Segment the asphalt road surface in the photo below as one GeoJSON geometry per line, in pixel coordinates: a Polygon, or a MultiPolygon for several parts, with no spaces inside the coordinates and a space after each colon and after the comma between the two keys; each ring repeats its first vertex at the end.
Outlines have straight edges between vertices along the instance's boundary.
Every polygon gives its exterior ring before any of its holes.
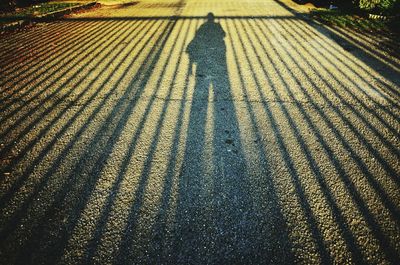
{"type": "Polygon", "coordinates": [[[263,264],[318,263],[399,264],[400,250],[400,59],[390,51],[399,48],[386,37],[327,27],[308,20],[292,2],[275,0],[251,1],[239,0],[145,1],[121,5],[107,6],[49,23],[41,23],[28,30],[0,36],[0,264],[263,264]]]}

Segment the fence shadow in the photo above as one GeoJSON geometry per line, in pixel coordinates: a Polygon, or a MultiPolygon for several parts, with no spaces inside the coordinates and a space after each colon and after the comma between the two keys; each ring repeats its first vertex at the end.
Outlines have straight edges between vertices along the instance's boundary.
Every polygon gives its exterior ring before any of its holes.
{"type": "MultiPolygon", "coordinates": [[[[338,262],[337,250],[344,252],[343,261],[366,263],[372,250],[377,260],[393,262],[399,259],[398,245],[395,240],[399,233],[399,145],[399,114],[398,80],[395,69],[381,72],[382,78],[370,85],[363,81],[375,77],[361,71],[366,67],[383,67],[384,63],[368,52],[359,51],[351,57],[329,41],[330,31],[305,20],[300,16],[215,16],[211,12],[206,16],[139,17],[119,18],[67,18],[43,31],[44,35],[78,26],[82,28],[53,51],[55,55],[40,62],[33,57],[27,57],[27,65],[19,65],[10,54],[6,59],[12,65],[2,69],[1,90],[1,127],[0,234],[1,263],[93,263],[101,257],[107,263],[288,263],[315,258],[323,263],[338,262]],[[312,39],[313,50],[308,50],[302,39],[312,39]],[[85,57],[90,58],[94,64],[81,64],[85,57]],[[70,51],[67,44],[78,43],[70,51]],[[365,245],[360,238],[369,238],[365,245]]],[[[49,51],[46,41],[36,42],[38,56],[43,59],[49,51]]],[[[22,49],[18,55],[27,55],[31,51],[22,49]]],[[[26,43],[30,40],[20,35],[21,41],[26,43]]],[[[1,44],[8,51],[12,46],[1,44]]]]}

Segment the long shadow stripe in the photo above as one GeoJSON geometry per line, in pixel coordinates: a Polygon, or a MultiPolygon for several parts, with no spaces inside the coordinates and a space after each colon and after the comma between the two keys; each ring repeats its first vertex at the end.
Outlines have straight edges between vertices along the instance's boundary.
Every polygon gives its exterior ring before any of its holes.
{"type": "MultiPolygon", "coordinates": [[[[182,74],[186,77],[183,86],[183,95],[179,107],[179,111],[176,118],[177,122],[174,128],[175,133],[173,138],[170,157],[165,175],[166,175],[165,181],[162,193],[160,206],[155,218],[154,224],[151,229],[152,233],[159,235],[160,239],[156,240],[155,238],[151,240],[155,245],[159,244],[157,253],[151,253],[152,258],[159,257],[166,257],[167,255],[164,250],[163,245],[165,238],[167,226],[166,213],[169,206],[172,193],[174,171],[177,166],[178,152],[180,140],[184,132],[182,127],[183,125],[185,109],[186,110],[190,75],[189,74],[190,65],[188,66],[182,74]]],[[[187,39],[192,28],[197,29],[200,22],[199,20],[194,23],[190,23],[188,27],[188,31],[184,38],[184,44],[188,43],[187,39]]],[[[162,258],[154,259],[158,263],[163,262],[162,258]]]]}
{"type": "MultiPolygon", "coordinates": [[[[322,34],[326,35],[327,31],[332,39],[333,38],[347,44],[351,43],[357,46],[362,44],[353,39],[352,41],[350,37],[346,37],[340,36],[339,32],[335,31],[332,27],[317,25],[313,22],[304,18],[303,15],[300,14],[280,1],[281,0],[273,0],[278,4],[293,14],[294,16],[308,24],[312,27],[317,30],[322,34]]],[[[391,71],[381,71],[380,74],[385,76],[387,79],[391,80],[393,77],[393,72],[399,73],[394,69],[386,63],[387,58],[380,58],[375,55],[374,51],[371,51],[369,47],[365,48],[361,47],[363,49],[360,49],[361,53],[353,54],[358,58],[363,61],[367,64],[383,65],[387,68],[391,68],[391,71]]],[[[398,97],[400,96],[400,91],[395,90],[389,86],[385,86],[390,90],[398,97]]]]}
{"type": "MultiPolygon", "coordinates": [[[[372,187],[374,187],[377,192],[381,197],[384,204],[387,204],[386,207],[391,210],[392,214],[395,216],[399,216],[397,213],[398,211],[396,206],[391,202],[390,198],[384,190],[375,179],[370,172],[366,169],[366,165],[362,162],[362,158],[356,155],[354,150],[350,148],[349,144],[345,140],[344,136],[340,136],[341,141],[346,149],[351,153],[352,157],[354,157],[356,162],[360,165],[361,162],[360,168],[363,173],[368,175],[368,179],[372,187]]],[[[323,96],[326,102],[330,104],[332,110],[337,111],[334,107],[332,102],[326,97],[318,87],[312,80],[308,78],[308,81],[314,85],[314,88],[316,88],[321,96],[323,96]]],[[[301,67],[288,51],[286,53],[297,66],[300,70],[301,67]]],[[[331,121],[327,119],[326,115],[323,116],[329,121],[331,127],[336,129],[336,128],[331,121]]],[[[321,109],[314,101],[310,101],[313,105],[321,109]]],[[[302,58],[304,62],[307,62],[307,58],[303,57],[297,52],[302,58]]],[[[295,77],[294,77],[297,81],[300,87],[301,86],[300,81],[295,77]]],[[[309,98],[312,99],[310,95],[304,90],[304,91],[309,98]]],[[[358,137],[359,135],[356,131],[354,136],[358,137]]],[[[338,114],[342,119],[343,117],[339,112],[338,114]]],[[[320,112],[323,113],[323,111],[320,112]]]]}
{"type": "MultiPolygon", "coordinates": [[[[298,33],[298,35],[302,36],[304,35],[309,36],[312,38],[316,38],[321,44],[320,49],[324,49],[328,54],[332,53],[328,50],[331,49],[335,51],[335,59],[344,65],[350,70],[354,68],[352,64],[359,68],[365,72],[357,72],[352,70],[352,75],[356,76],[361,80],[368,78],[372,78],[378,83],[383,86],[387,89],[391,90],[393,89],[392,85],[388,84],[377,76],[372,76],[372,74],[367,74],[372,70],[368,66],[368,64],[362,63],[358,60],[357,60],[350,54],[342,49],[337,49],[337,46],[332,45],[331,41],[327,41],[328,37],[318,32],[315,28],[308,24],[303,22],[297,21],[293,21],[293,30],[298,33]]],[[[381,89],[384,93],[380,95],[385,98],[385,100],[389,101],[392,105],[399,106],[399,102],[392,98],[394,96],[388,97],[386,94],[387,91],[382,88],[381,89]]],[[[390,113],[390,109],[385,108],[385,106],[376,101],[372,98],[367,95],[372,100],[380,107],[390,113]]],[[[363,84],[366,86],[375,89],[377,88],[369,84],[363,84]]],[[[350,78],[349,74],[343,73],[350,78]]],[[[362,88],[358,89],[363,92],[362,88]]]]}
{"type": "MultiPolygon", "coordinates": [[[[332,162],[335,167],[338,177],[339,175],[346,186],[357,207],[362,215],[364,216],[365,220],[372,231],[376,239],[378,239],[381,247],[387,257],[393,261],[397,258],[394,250],[376,221],[373,215],[368,208],[351,179],[341,166],[339,161],[336,157],[334,153],[330,148],[328,144],[318,130],[312,123],[311,118],[298,102],[295,101],[296,105],[302,110],[303,116],[308,122],[308,123],[323,146],[329,157],[331,157],[332,162]]],[[[336,128],[328,119],[321,108],[314,103],[310,96],[305,90],[305,96],[306,94],[314,108],[320,115],[331,129],[335,135],[337,139],[341,141],[343,146],[348,150],[350,149],[349,144],[345,141],[336,128]]],[[[368,176],[369,181],[375,182],[372,175],[368,176]]],[[[379,194],[380,187],[373,186],[379,194]]],[[[387,206],[388,202],[383,199],[383,203],[387,206]]],[[[355,162],[358,164],[363,163],[356,159],[355,162]]],[[[393,209],[393,206],[388,209],[393,209]]],[[[366,172],[363,169],[362,172],[366,172]]]]}
{"type": "MultiPolygon", "coordinates": [[[[101,86],[96,91],[87,101],[86,103],[82,104],[79,110],[75,114],[64,126],[55,136],[51,142],[42,148],[37,157],[25,171],[24,176],[17,180],[16,184],[13,185],[9,192],[4,196],[6,197],[1,197],[1,201],[0,208],[2,208],[12,196],[23,184],[26,179],[29,175],[34,169],[35,165],[39,164],[46,155],[54,146],[57,142],[65,133],[72,124],[77,118],[85,109],[91,102],[95,100],[97,96],[102,90],[103,85],[107,84],[112,76],[110,73],[101,86]]],[[[91,89],[86,89],[79,94],[76,100],[72,101],[65,107],[64,111],[59,113],[57,117],[55,117],[51,123],[39,132],[39,139],[45,135],[57,121],[59,119],[63,116],[64,112],[68,111],[68,109],[78,102],[80,97],[84,95],[84,94],[91,89]]],[[[24,155],[34,147],[38,141],[35,139],[29,143],[25,149],[20,152],[20,156],[16,157],[13,161],[13,164],[4,170],[11,170],[12,166],[17,164],[24,156],[24,155]]],[[[146,23],[142,23],[143,29],[140,29],[141,33],[137,35],[137,40],[134,47],[138,44],[142,37],[151,29],[155,22],[151,22],[151,26],[146,25],[146,23]],[[149,28],[145,31],[143,30],[147,27],[149,28]]],[[[140,24],[137,24],[137,27],[133,27],[131,33],[127,35],[120,41],[121,43],[129,37],[134,34],[140,24]]],[[[87,86],[88,88],[94,85],[95,83],[101,75],[99,74],[96,78],[91,81],[87,86]]],[[[114,61],[114,59],[118,56],[118,52],[114,57],[110,59],[110,62],[114,61]]],[[[123,61],[130,55],[128,53],[122,61],[123,61]]],[[[108,68],[105,65],[103,72],[108,68]]]]}
{"type": "MultiPolygon", "coordinates": [[[[101,127],[97,132],[92,141],[85,153],[76,165],[71,176],[60,193],[58,193],[53,203],[46,212],[44,216],[51,216],[55,214],[55,209],[66,202],[67,194],[75,193],[70,185],[77,186],[73,181],[85,171],[89,169],[86,165],[92,164],[92,173],[87,180],[83,182],[83,186],[75,195],[80,197],[77,203],[79,205],[74,205],[72,211],[76,212],[67,218],[68,227],[73,229],[79,219],[80,213],[84,208],[86,202],[93,191],[93,186],[97,180],[97,176],[96,172],[100,172],[105,164],[105,161],[110,154],[112,147],[115,143],[117,136],[121,131],[121,123],[118,123],[114,133],[107,137],[104,132],[112,129],[106,129],[112,125],[112,120],[121,115],[121,119],[127,121],[123,114],[127,111],[120,112],[126,102],[131,101],[130,96],[134,87],[133,83],[126,91],[101,127]],[[89,160],[87,154],[95,154],[99,150],[103,150],[95,162],[92,163],[93,156],[89,160]],[[103,148],[98,145],[104,145],[103,148]]],[[[137,87],[142,88],[147,81],[153,67],[162,51],[156,48],[163,47],[168,36],[172,29],[174,24],[168,23],[166,26],[168,29],[161,33],[155,44],[151,49],[148,55],[151,59],[149,64],[146,64],[141,67],[136,75],[138,78],[143,72],[145,77],[137,87]]],[[[35,235],[37,231],[37,237],[33,236],[30,238],[32,245],[37,238],[44,238],[45,226],[39,225],[39,228],[35,230],[35,235]]],[[[55,256],[61,258],[61,251],[65,248],[66,240],[62,240],[59,244],[57,252],[55,256]]],[[[61,237],[65,238],[69,237],[68,233],[60,231],[61,237]]],[[[136,77],[134,77],[133,82],[136,82],[136,77]]],[[[134,94],[141,92],[136,90],[134,94]]],[[[135,99],[130,105],[134,105],[135,99]]],[[[26,247],[24,252],[29,251],[26,247]]],[[[38,224],[42,223],[39,220],[38,224]]],[[[72,194],[71,196],[75,198],[72,194]]]]}
{"type": "MultiPolygon", "coordinates": [[[[10,99],[24,89],[26,84],[31,84],[36,82],[38,77],[41,77],[42,81],[45,81],[54,74],[59,72],[62,67],[71,62],[71,60],[64,62],[65,59],[70,57],[74,58],[79,55],[71,56],[81,50],[91,46],[88,43],[97,37],[104,35],[105,32],[100,30],[106,23],[100,23],[93,26],[89,23],[86,26],[77,31],[76,34],[69,35],[68,40],[61,45],[57,46],[57,48],[52,50],[51,54],[43,60],[40,60],[36,57],[32,59],[33,64],[29,65],[26,61],[18,67],[13,69],[12,75],[10,74],[0,85],[0,87],[6,85],[9,91],[12,88],[11,92],[5,91],[5,97],[1,99],[5,101],[10,99]],[[85,38],[85,42],[80,39],[85,38]],[[79,39],[79,45],[76,45],[79,39]]],[[[32,91],[31,89],[21,94],[19,99],[28,94],[27,92],[32,91]]],[[[118,23],[109,23],[111,25],[118,25],[118,23]]],[[[105,31],[110,32],[111,29],[105,31]]]]}
{"type": "MultiPolygon", "coordinates": [[[[114,73],[110,73],[108,76],[91,97],[85,103],[81,105],[79,109],[65,124],[61,129],[53,138],[48,144],[44,146],[38,154],[36,158],[31,162],[29,167],[25,170],[23,174],[12,187],[9,191],[5,196],[1,198],[1,208],[5,206],[8,200],[12,198],[14,193],[18,191],[33,171],[36,165],[40,164],[41,161],[46,157],[47,153],[51,151],[59,140],[67,131],[91,102],[95,102],[93,101],[96,100],[98,94],[102,91],[102,87],[108,83],[112,77],[114,73]]],[[[151,22],[149,26],[144,23],[143,29],[148,28],[146,31],[142,30],[137,36],[137,40],[134,44],[132,50],[140,43],[142,37],[146,35],[149,31],[155,24],[155,22],[151,22]]],[[[98,106],[98,108],[102,107],[106,102],[107,99],[111,96],[115,89],[115,88],[110,91],[106,95],[103,100],[98,106]]],[[[24,154],[33,148],[37,141],[33,141],[27,147],[24,151],[19,159],[22,159],[24,154]]],[[[126,39],[134,34],[137,29],[133,28],[130,34],[126,35],[121,41],[122,42],[126,39]]],[[[93,86],[96,81],[100,76],[99,74],[96,79],[92,80],[92,82],[88,84],[88,87],[93,86]]],[[[50,126],[44,129],[40,134],[42,136],[52,127],[50,126]]],[[[94,111],[88,120],[88,122],[93,119],[97,112],[98,111],[94,111]]],[[[123,62],[131,54],[127,53],[122,60],[123,62]]],[[[53,123],[57,121],[62,115],[60,112],[59,116],[54,119],[53,123]]],[[[72,106],[77,102],[71,102],[70,105],[72,106]]],[[[134,62],[137,58],[137,55],[133,60],[134,62]]],[[[118,52],[114,57],[119,56],[118,52]]],[[[154,35],[156,31],[152,35],[148,36],[151,37],[154,35]]],[[[83,128],[87,125],[82,125],[83,128]]],[[[75,100],[78,101],[79,97],[75,100]]]]}
{"type": "MultiPolygon", "coordinates": [[[[318,89],[319,93],[330,106],[353,132],[355,136],[367,149],[371,155],[372,155],[379,161],[383,168],[383,170],[387,171],[389,175],[396,184],[400,187],[400,180],[396,179],[397,174],[395,169],[392,167],[372,145],[368,140],[364,138],[349,119],[345,117],[344,113],[339,108],[335,107],[335,105],[322,91],[315,82],[308,78],[307,73],[304,73],[307,79],[318,89]]],[[[345,106],[349,109],[364,123],[366,127],[370,128],[371,130],[391,152],[395,156],[400,159],[400,153],[388,140],[384,139],[380,132],[369,122],[367,121],[365,117],[350,104],[346,102],[346,100],[336,92],[334,87],[330,83],[320,76],[320,80],[325,83],[332,93],[338,97],[345,106]]],[[[300,53],[296,53],[304,59],[303,62],[307,63],[308,67],[318,73],[318,68],[314,67],[309,61],[309,59],[304,56],[300,53]]],[[[319,64],[325,71],[329,72],[324,65],[319,64]]],[[[300,44],[306,51],[306,47],[302,44],[301,44],[299,39],[297,39],[300,44]]],[[[358,155],[354,156],[357,157],[361,160],[361,159],[358,155]]],[[[287,34],[291,34],[289,29],[287,34]]],[[[354,149],[351,153],[355,154],[354,149]]],[[[298,69],[301,69],[300,65],[298,69]]]]}
{"type": "MultiPolygon", "coordinates": [[[[139,125],[134,134],[134,136],[130,142],[128,151],[127,151],[116,179],[112,186],[110,194],[106,200],[105,206],[102,211],[98,220],[95,231],[92,238],[89,240],[87,248],[87,254],[85,259],[85,263],[91,262],[95,254],[108,221],[115,202],[115,197],[114,195],[120,192],[122,182],[126,176],[127,169],[135,150],[137,147],[137,143],[144,129],[148,117],[156,100],[155,96],[161,87],[161,82],[171,59],[172,53],[178,43],[180,37],[176,35],[176,41],[171,49],[168,53],[169,55],[165,63],[156,86],[156,90],[153,94],[153,96],[148,103],[141,119],[138,123],[139,125]]],[[[165,124],[164,120],[169,103],[168,98],[169,100],[173,86],[172,81],[168,90],[168,95],[163,106],[160,117],[155,121],[156,127],[154,136],[151,145],[150,143],[151,149],[146,156],[145,166],[141,173],[142,179],[146,179],[148,176],[152,161],[160,136],[160,132],[165,124]]],[[[177,75],[181,59],[179,55],[173,76],[177,75]]],[[[182,35],[183,22],[177,30],[182,35]]],[[[138,189],[143,186],[143,190],[145,185],[141,180],[138,189]]],[[[187,28],[186,33],[187,35],[188,30],[187,28]]]]}
{"type": "MultiPolygon", "coordinates": [[[[354,259],[359,262],[365,262],[361,252],[356,242],[355,238],[347,224],[339,206],[337,204],[334,196],[330,190],[329,186],[324,179],[324,176],[319,167],[317,162],[311,154],[311,151],[308,147],[304,139],[297,128],[298,127],[284,104],[283,103],[281,108],[300,147],[302,151],[305,155],[309,166],[312,170],[314,174],[316,182],[320,185],[320,190],[325,198],[333,214],[332,214],[341,231],[341,233],[346,242],[346,244],[354,259]]],[[[279,73],[279,71],[274,64],[271,58],[269,58],[268,53],[263,45],[258,33],[255,31],[254,26],[247,22],[247,24],[242,27],[251,29],[255,38],[263,49],[264,54],[258,54],[256,48],[252,42],[250,41],[259,64],[259,65],[264,66],[260,58],[266,54],[270,63],[277,73],[279,73]]],[[[288,87],[290,87],[284,79],[279,75],[280,80],[296,104],[300,104],[295,99],[293,94],[288,87]]],[[[262,67],[264,75],[268,75],[264,67],[262,67]]],[[[249,36],[247,31],[246,31],[248,39],[254,39],[249,36]]],[[[262,23],[259,21],[255,21],[254,24],[262,23]]],[[[279,97],[278,93],[274,92],[275,96],[279,97]]],[[[272,47],[273,43],[269,42],[269,43],[272,47]]]]}
{"type": "MultiPolygon", "coordinates": [[[[172,81],[168,89],[168,94],[164,102],[161,114],[156,122],[155,135],[152,140],[150,145],[151,147],[144,163],[144,167],[141,173],[141,176],[134,195],[134,199],[129,212],[126,225],[122,233],[122,237],[119,243],[118,253],[116,253],[116,263],[124,262],[128,255],[134,238],[133,235],[139,215],[139,211],[142,206],[151,166],[153,162],[152,158],[154,157],[157,145],[160,138],[160,132],[165,124],[163,121],[165,117],[167,108],[170,103],[169,99],[171,95],[173,85],[172,81]]],[[[120,177],[124,176],[128,168],[129,163],[137,144],[141,132],[144,128],[145,122],[145,118],[149,113],[156,99],[157,90],[162,86],[162,78],[169,65],[173,51],[177,45],[180,37],[176,36],[177,41],[173,43],[170,51],[168,51],[168,56],[158,79],[155,92],[144,112],[144,114],[139,127],[131,141],[129,150],[118,173],[119,178],[120,177]]],[[[177,75],[184,47],[183,42],[181,47],[177,63],[174,67],[173,77],[177,75]]],[[[180,34],[187,36],[189,30],[188,26],[184,34],[182,30],[184,23],[180,23],[180,27],[175,30],[180,34]]],[[[176,20],[174,24],[178,23],[176,20]]]]}
{"type": "Polygon", "coordinates": [[[52,32],[56,31],[59,32],[64,30],[68,28],[71,23],[54,23],[47,27],[39,27],[35,28],[30,31],[7,36],[3,39],[4,41],[0,43],[0,52],[1,50],[0,58],[4,58],[4,61],[1,62],[1,64],[4,62],[8,62],[7,59],[14,58],[12,54],[9,53],[10,50],[15,50],[17,44],[20,48],[30,44],[35,43],[40,43],[45,40],[43,39],[43,35],[47,35],[52,32]]]}
{"type": "Polygon", "coordinates": [[[61,31],[70,37],[80,33],[80,32],[73,30],[74,26],[79,28],[85,23],[83,22],[76,25],[72,25],[75,23],[63,23],[63,26],[58,28],[45,31],[37,32],[36,38],[32,37],[28,38],[29,42],[22,43],[18,40],[13,40],[14,45],[8,48],[7,51],[9,55],[9,58],[3,57],[3,61],[1,63],[2,66],[0,71],[0,75],[5,76],[10,75],[10,78],[13,74],[17,73],[20,68],[25,67],[31,62],[48,52],[48,46],[44,44],[53,43],[61,38],[60,33],[61,31]],[[22,48],[21,52],[17,53],[11,52],[15,50],[17,47],[18,51],[22,48]],[[17,65],[22,62],[25,63],[18,68],[17,65]]]}
{"type": "MultiPolygon", "coordinates": [[[[294,186],[300,202],[303,208],[304,215],[308,222],[309,230],[313,236],[313,240],[324,263],[331,263],[332,259],[331,255],[326,248],[322,235],[318,227],[317,222],[312,212],[312,209],[306,197],[304,187],[303,188],[299,179],[300,178],[294,165],[294,163],[290,157],[288,149],[282,136],[279,131],[278,124],[271,110],[265,105],[265,109],[274,132],[274,136],[276,141],[279,145],[280,150],[284,159],[285,164],[289,170],[291,174],[292,179],[292,183],[294,186]]],[[[261,87],[257,80],[253,78],[256,83],[258,91],[260,96],[265,100],[260,90],[261,87]]],[[[231,35],[230,30],[231,27],[236,28],[235,24],[234,26],[228,26],[228,35],[231,35]]],[[[241,48],[243,51],[247,51],[244,47],[242,42],[240,41],[241,48]]],[[[236,58],[239,58],[237,54],[236,48],[233,48],[236,58]]],[[[240,72],[240,77],[244,74],[240,72]]],[[[241,86],[245,87],[244,82],[241,86]]],[[[272,84],[271,80],[268,81],[272,84]]],[[[241,39],[239,35],[239,41],[241,39]]],[[[251,68],[251,63],[249,65],[251,68]]]]}
{"type": "Polygon", "coordinates": [[[363,49],[364,51],[389,67],[390,66],[398,75],[400,72],[400,63],[397,61],[392,59],[385,54],[376,49],[376,45],[372,45],[364,40],[360,40],[352,34],[354,34],[352,30],[351,34],[337,27],[325,27],[332,31],[340,36],[345,38],[346,40],[363,49]]]}
{"type": "Polygon", "coordinates": [[[43,84],[52,78],[56,75],[63,75],[72,69],[65,67],[78,59],[87,57],[88,51],[90,51],[95,40],[117,28],[122,23],[109,23],[110,27],[103,31],[99,30],[106,24],[102,24],[91,26],[90,24],[82,30],[88,30],[85,35],[80,38],[82,39],[77,46],[76,43],[79,38],[72,38],[65,42],[63,47],[62,46],[44,60],[37,60],[34,64],[27,67],[19,72],[14,74],[12,78],[13,82],[11,84],[9,79],[3,83],[12,88],[11,93],[7,93],[3,99],[4,101],[9,100],[5,106],[2,106],[1,110],[9,109],[12,104],[21,100],[27,95],[34,91],[43,84]],[[64,50],[71,46],[73,47],[66,51],[64,50]],[[86,52],[78,52],[83,50],[86,52]],[[31,86],[26,86],[27,83],[31,86]]]}
{"type": "MultiPolygon", "coordinates": [[[[278,215],[278,220],[280,220],[280,224],[284,230],[279,232],[284,233],[284,240],[289,245],[285,248],[289,257],[287,258],[291,263],[295,261],[294,254],[291,250],[293,249],[293,245],[290,241],[288,233],[287,220],[279,206],[279,196],[278,196],[272,175],[273,175],[271,170],[267,164],[263,164],[262,169],[265,176],[266,185],[270,187],[268,196],[271,197],[272,203],[273,208],[274,206],[274,214],[278,215]]],[[[230,40],[232,53],[235,61],[236,61],[235,66],[236,72],[238,73],[240,80],[239,86],[243,95],[247,98],[251,97],[250,96],[245,87],[245,82],[244,78],[245,76],[239,65],[240,59],[239,61],[238,51],[235,47],[235,40],[231,37],[233,36],[230,32],[230,27],[228,22],[226,19],[225,23],[228,30],[228,36],[230,40]]],[[[246,108],[249,114],[251,122],[252,131],[258,136],[262,135],[261,129],[258,125],[257,119],[257,115],[252,104],[249,100],[242,101],[246,104],[246,108]]],[[[259,144],[255,144],[258,150],[258,154],[261,158],[262,161],[268,161],[267,154],[268,150],[263,146],[259,144]]],[[[266,112],[271,115],[269,121],[273,120],[272,111],[266,112]]],[[[238,35],[241,46],[244,47],[239,35],[238,35]]],[[[260,96],[262,96],[259,87],[257,91],[260,96]]],[[[238,29],[234,25],[236,34],[238,34],[238,29]]],[[[276,128],[276,124],[272,123],[273,128],[276,128]]]]}
{"type": "MultiPolygon", "coordinates": [[[[283,21],[282,23],[284,28],[288,27],[291,30],[288,29],[289,34],[298,41],[311,56],[313,55],[310,53],[316,53],[326,60],[329,65],[334,65],[336,69],[340,74],[340,78],[344,77],[344,81],[328,71],[327,67],[320,62],[319,63],[328,74],[339,84],[338,86],[345,88],[345,84],[348,83],[352,84],[358,90],[355,90],[362,93],[369,101],[374,103],[374,107],[378,107],[384,111],[387,114],[391,116],[395,119],[398,119],[392,111],[380,103],[367,93],[363,87],[376,91],[378,94],[392,105],[398,107],[400,103],[398,103],[391,98],[382,93],[377,90],[377,88],[365,82],[358,72],[349,66],[344,69],[335,65],[338,65],[332,60],[337,60],[343,63],[343,59],[341,61],[337,55],[332,56],[333,53],[320,44],[317,47],[313,42],[309,43],[316,49],[312,49],[312,52],[304,46],[300,40],[304,34],[308,34],[305,32],[299,32],[298,28],[302,28],[303,24],[297,23],[297,25],[293,25],[290,23],[283,21]],[[362,85],[357,84],[350,75],[358,76],[362,82],[362,85]],[[320,52],[322,47],[326,52],[320,52]],[[296,32],[297,34],[291,33],[296,32]],[[350,71],[351,75],[348,74],[350,71]],[[334,59],[330,59],[330,57],[334,59]]],[[[346,89],[346,95],[350,95],[357,103],[370,113],[383,124],[386,128],[390,129],[392,133],[396,130],[377,114],[375,109],[372,109],[366,105],[362,98],[357,97],[356,93],[353,93],[351,89],[346,89]]],[[[287,41],[291,41],[284,35],[283,36],[287,41]]],[[[340,90],[337,90],[339,94],[340,90]]]]}
{"type": "MultiPolygon", "coordinates": [[[[8,119],[12,117],[12,114],[23,107],[30,107],[27,112],[17,118],[13,124],[0,134],[0,137],[6,137],[7,135],[11,136],[12,141],[16,142],[20,140],[26,133],[30,131],[34,124],[36,123],[51,112],[57,109],[55,107],[65,102],[65,100],[77,90],[79,89],[79,84],[96,69],[96,65],[89,67],[86,65],[82,65],[80,69],[76,69],[72,75],[62,83],[58,85],[56,89],[49,94],[41,101],[35,104],[42,106],[47,102],[51,102],[51,106],[46,106],[46,108],[36,108],[28,105],[28,102],[34,102],[35,98],[39,98],[40,94],[46,94],[46,88],[41,91],[18,108],[4,117],[4,119],[8,119]],[[88,73],[80,77],[78,81],[78,85],[74,85],[73,89],[69,89],[64,95],[57,95],[64,89],[77,77],[81,74],[81,69],[87,68],[88,73]],[[29,123],[24,126],[25,128],[20,124],[27,120],[29,123]],[[20,130],[21,128],[23,132],[16,132],[16,130],[20,130]],[[35,115],[36,119],[30,121],[35,115]],[[54,100],[54,102],[50,101],[54,100]],[[30,117],[30,119],[26,118],[30,117]]],[[[108,58],[105,56],[109,54],[114,50],[110,49],[106,54],[102,54],[108,47],[103,43],[99,43],[92,48],[97,49],[95,53],[93,53],[94,57],[100,63],[108,58]],[[100,49],[96,48],[103,47],[100,49]]],[[[118,33],[121,32],[129,27],[129,22],[126,22],[124,26],[121,27],[111,35],[116,39],[119,37],[118,33]]],[[[50,88],[63,76],[61,76],[44,87],[50,88]]],[[[1,150],[4,152],[9,148],[10,144],[1,150]]],[[[113,39],[106,39],[112,44],[113,39]]],[[[72,65],[70,69],[74,69],[72,65]]]]}
{"type": "MultiPolygon", "coordinates": [[[[303,71],[308,80],[318,89],[319,93],[330,106],[353,132],[355,136],[367,149],[381,164],[383,168],[389,175],[393,181],[400,187],[400,183],[396,176],[397,176],[396,169],[393,168],[386,160],[371,144],[368,140],[364,138],[351,122],[349,119],[347,119],[340,109],[335,107],[334,103],[325,95],[315,82],[308,78],[306,73],[303,71]]],[[[376,128],[372,126],[370,122],[366,121],[362,114],[358,112],[353,108],[351,104],[346,103],[345,99],[336,93],[332,85],[331,85],[325,80],[321,76],[321,79],[327,86],[341,101],[347,108],[353,111],[353,113],[363,121],[366,127],[370,128],[374,133],[391,152],[395,156],[400,160],[400,152],[390,143],[386,139],[382,139],[382,136],[376,128]]],[[[318,69],[313,66],[305,56],[298,52],[297,54],[303,59],[303,62],[306,62],[309,68],[317,71],[318,69]]],[[[355,152],[352,148],[352,155],[361,161],[361,157],[355,154],[355,152]]],[[[327,71],[329,70],[322,66],[322,67],[327,71]]],[[[297,64],[300,70],[302,68],[297,64]]],[[[292,34],[289,31],[288,34],[292,34]]],[[[366,165],[362,166],[366,168],[366,165]]]]}

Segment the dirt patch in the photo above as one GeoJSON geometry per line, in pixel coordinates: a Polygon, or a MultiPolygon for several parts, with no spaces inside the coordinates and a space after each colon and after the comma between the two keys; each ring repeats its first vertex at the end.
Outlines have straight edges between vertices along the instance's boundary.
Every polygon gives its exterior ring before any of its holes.
{"type": "Polygon", "coordinates": [[[185,6],[185,3],[147,3],[140,6],[143,8],[181,8],[185,6]]]}
{"type": "Polygon", "coordinates": [[[114,8],[118,8],[120,9],[125,8],[129,8],[129,7],[137,5],[140,2],[127,2],[129,3],[125,3],[114,5],[113,6],[114,8]]]}

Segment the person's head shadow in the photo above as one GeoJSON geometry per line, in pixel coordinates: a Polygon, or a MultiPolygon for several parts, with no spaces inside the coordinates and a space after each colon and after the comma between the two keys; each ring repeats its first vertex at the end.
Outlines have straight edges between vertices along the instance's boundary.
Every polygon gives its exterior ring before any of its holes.
{"type": "Polygon", "coordinates": [[[216,22],[213,13],[208,13],[206,22],[201,25],[196,32],[195,36],[192,41],[188,45],[186,51],[188,53],[190,62],[191,73],[196,75],[196,85],[195,89],[203,88],[208,90],[210,85],[212,84],[216,93],[221,92],[224,90],[229,89],[226,59],[226,48],[224,40],[225,32],[220,24],[216,22]],[[196,69],[195,74],[192,66],[196,65],[196,69]]]}

